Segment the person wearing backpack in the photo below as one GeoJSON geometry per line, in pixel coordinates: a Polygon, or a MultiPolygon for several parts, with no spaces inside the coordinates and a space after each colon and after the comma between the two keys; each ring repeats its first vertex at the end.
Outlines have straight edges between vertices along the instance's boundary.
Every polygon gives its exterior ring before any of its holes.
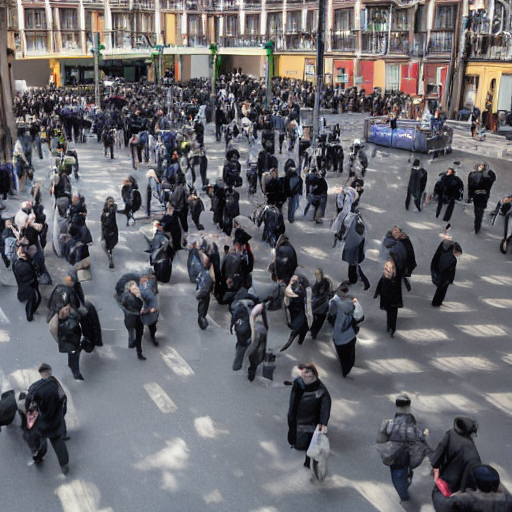
{"type": "Polygon", "coordinates": [[[354,297],[349,297],[349,283],[346,279],[338,287],[333,298],[329,302],[328,317],[335,318],[333,334],[333,341],[340,363],[343,377],[347,377],[355,363],[355,349],[357,332],[359,331],[359,325],[364,319],[364,313],[360,302],[354,297]]]}
{"type": "Polygon", "coordinates": [[[384,420],[381,425],[377,439],[378,449],[385,464],[390,467],[391,479],[401,501],[409,501],[410,497],[408,489],[412,482],[414,468],[418,467],[426,454],[428,447],[425,442],[425,438],[429,433],[428,429],[422,430],[418,427],[417,422],[410,409],[411,401],[408,395],[401,394],[395,399],[396,411],[393,420],[384,420]],[[412,458],[411,453],[412,444],[420,454],[412,458]]]}
{"type": "Polygon", "coordinates": [[[205,330],[209,324],[208,320],[206,318],[208,311],[210,300],[210,295],[213,289],[214,281],[212,277],[212,272],[210,269],[210,263],[207,256],[201,252],[201,259],[203,267],[196,279],[196,289],[195,296],[198,302],[198,324],[201,329],[205,330]]]}
{"type": "Polygon", "coordinates": [[[457,263],[457,259],[462,253],[462,249],[459,243],[452,241],[448,236],[440,244],[437,249],[431,262],[431,275],[433,284],[437,287],[435,294],[432,300],[432,306],[437,307],[441,306],[446,294],[449,285],[453,283],[455,276],[457,263]]]}
{"type": "Polygon", "coordinates": [[[438,218],[441,212],[443,205],[447,203],[447,207],[443,219],[445,222],[449,221],[454,210],[455,200],[462,200],[464,186],[462,180],[457,176],[454,168],[450,167],[446,172],[441,174],[439,179],[434,188],[434,192],[438,197],[438,203],[436,211],[436,218],[438,218]]]}
{"type": "Polygon", "coordinates": [[[300,197],[302,195],[303,185],[303,179],[298,175],[294,160],[292,159],[288,159],[285,164],[284,168],[285,172],[283,183],[284,192],[288,199],[287,203],[288,205],[288,221],[292,224],[294,221],[295,213],[299,205],[300,197]]]}
{"type": "Polygon", "coordinates": [[[130,175],[123,182],[123,186],[121,192],[122,198],[125,204],[124,210],[119,213],[124,213],[127,219],[127,227],[132,219],[134,225],[135,223],[134,213],[138,211],[141,207],[142,199],[138,186],[137,181],[134,177],[130,175]]]}
{"type": "Polygon", "coordinates": [[[233,227],[233,220],[240,214],[239,201],[240,196],[238,192],[233,188],[231,186],[227,186],[225,190],[224,201],[224,206],[222,216],[222,230],[230,237],[233,227]]]}
{"type": "Polygon", "coordinates": [[[245,300],[234,300],[230,306],[231,314],[230,334],[233,334],[233,328],[234,328],[237,340],[235,348],[235,356],[232,367],[233,371],[239,371],[242,367],[245,353],[251,341],[251,336],[252,334],[250,320],[250,309],[254,306],[254,302],[250,300],[245,300]]]}
{"type": "Polygon", "coordinates": [[[486,209],[492,186],[496,179],[496,174],[484,164],[480,164],[476,169],[469,173],[468,178],[468,202],[473,202],[475,219],[474,224],[475,234],[478,234],[480,230],[485,209],[486,209]]]}
{"type": "Polygon", "coordinates": [[[342,253],[342,260],[348,263],[348,279],[350,284],[354,284],[361,280],[364,285],[364,290],[367,290],[371,287],[368,279],[362,270],[360,264],[365,260],[365,242],[366,244],[365,233],[366,227],[360,214],[358,213],[348,213],[343,220],[342,236],[344,243],[342,253]]]}

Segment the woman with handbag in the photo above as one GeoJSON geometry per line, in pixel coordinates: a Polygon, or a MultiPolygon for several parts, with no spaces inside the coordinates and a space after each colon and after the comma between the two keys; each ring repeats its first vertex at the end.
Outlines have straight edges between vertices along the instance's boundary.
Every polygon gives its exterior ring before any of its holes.
{"type": "MultiPolygon", "coordinates": [[[[313,363],[299,364],[300,375],[294,380],[291,391],[288,414],[288,441],[293,448],[304,451],[308,449],[315,430],[317,426],[325,433],[327,432],[327,424],[329,420],[331,407],[331,397],[325,385],[319,380],[317,367],[313,363]]],[[[310,458],[306,455],[304,466],[310,468],[310,458]]]]}

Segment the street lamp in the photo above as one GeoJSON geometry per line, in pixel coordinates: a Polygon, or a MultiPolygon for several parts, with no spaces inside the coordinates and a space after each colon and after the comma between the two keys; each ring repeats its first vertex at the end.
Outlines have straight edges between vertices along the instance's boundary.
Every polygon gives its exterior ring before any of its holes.
{"type": "Polygon", "coordinates": [[[325,7],[325,0],[319,0],[318,22],[317,33],[317,46],[316,69],[316,90],[313,114],[313,129],[312,146],[315,150],[318,142],[319,128],[320,104],[323,86],[324,64],[324,29],[325,7]]]}

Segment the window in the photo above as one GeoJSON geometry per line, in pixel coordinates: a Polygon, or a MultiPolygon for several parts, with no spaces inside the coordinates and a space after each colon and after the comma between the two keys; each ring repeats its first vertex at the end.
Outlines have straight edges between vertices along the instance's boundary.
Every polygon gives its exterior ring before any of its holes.
{"type": "Polygon", "coordinates": [[[318,10],[308,10],[307,12],[306,25],[306,32],[310,34],[312,33],[316,33],[318,30],[318,10]]]}
{"type": "Polygon", "coordinates": [[[228,36],[237,36],[238,34],[238,16],[227,16],[226,19],[226,24],[225,35],[228,36]]]}
{"type": "Polygon", "coordinates": [[[260,16],[257,14],[252,14],[250,15],[246,15],[245,22],[246,24],[245,29],[245,33],[249,35],[256,35],[260,33],[260,16]]]}
{"type": "Polygon", "coordinates": [[[46,15],[44,9],[25,9],[25,27],[30,30],[37,29],[47,29],[46,22],[46,15]]]}
{"type": "Polygon", "coordinates": [[[409,9],[394,9],[392,15],[392,30],[401,31],[405,31],[409,29],[408,20],[408,15],[409,9]]]}
{"type": "Polygon", "coordinates": [[[374,8],[367,8],[366,11],[367,31],[378,32],[387,32],[389,23],[389,9],[385,8],[376,7],[374,8]]]}
{"type": "Polygon", "coordinates": [[[386,90],[399,90],[400,86],[401,70],[401,66],[398,64],[386,64],[386,90]]]}
{"type": "Polygon", "coordinates": [[[456,21],[456,10],[457,6],[453,5],[448,5],[444,6],[437,6],[436,10],[435,29],[454,29],[456,21]]]}
{"type": "Polygon", "coordinates": [[[301,23],[302,11],[289,11],[287,14],[287,18],[286,31],[289,33],[298,33],[301,29],[301,23]]]}
{"type": "Polygon", "coordinates": [[[59,9],[60,18],[61,30],[78,30],[78,24],[77,9],[59,9]]]}
{"type": "Polygon", "coordinates": [[[129,26],[129,23],[128,16],[124,14],[120,14],[114,13],[112,15],[112,23],[113,29],[118,30],[127,30],[129,26]]]}
{"type": "Polygon", "coordinates": [[[334,11],[334,27],[336,32],[344,32],[352,30],[352,9],[342,9],[334,11]]]}
{"type": "Polygon", "coordinates": [[[269,13],[267,16],[267,35],[275,34],[282,31],[282,12],[276,13],[269,13]]]}
{"type": "Polygon", "coordinates": [[[201,18],[197,15],[189,15],[188,18],[188,35],[191,36],[201,35],[202,33],[202,27],[201,18]]]}

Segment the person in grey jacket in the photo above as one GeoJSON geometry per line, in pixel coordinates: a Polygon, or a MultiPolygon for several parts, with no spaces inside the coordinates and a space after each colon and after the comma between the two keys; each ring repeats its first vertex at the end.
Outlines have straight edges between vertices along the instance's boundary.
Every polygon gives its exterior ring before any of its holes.
{"type": "Polygon", "coordinates": [[[349,285],[348,281],[343,281],[339,286],[334,297],[329,301],[329,317],[336,316],[334,327],[333,336],[333,340],[340,363],[343,377],[347,377],[355,363],[355,352],[356,336],[358,329],[357,325],[364,320],[364,313],[362,307],[357,299],[349,296],[349,285]]]}
{"type": "Polygon", "coordinates": [[[140,277],[139,286],[143,306],[140,313],[140,318],[143,325],[147,326],[150,332],[151,340],[154,345],[158,347],[159,343],[156,339],[156,331],[159,314],[159,307],[157,293],[157,284],[156,279],[152,279],[147,275],[140,277]]]}

